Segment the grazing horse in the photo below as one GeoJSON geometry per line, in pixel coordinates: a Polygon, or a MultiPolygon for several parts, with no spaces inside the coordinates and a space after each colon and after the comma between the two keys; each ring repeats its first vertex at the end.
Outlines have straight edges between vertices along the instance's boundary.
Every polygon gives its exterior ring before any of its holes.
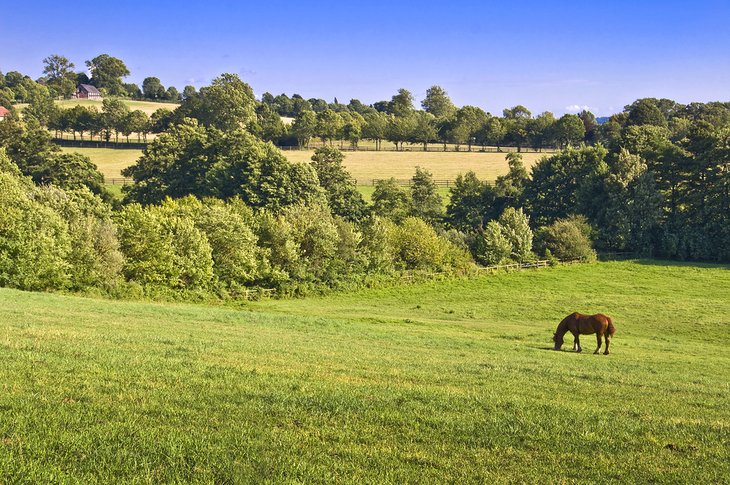
{"type": "Polygon", "coordinates": [[[576,312],[569,315],[562,320],[558,326],[553,338],[555,343],[554,350],[559,350],[563,344],[563,337],[568,331],[572,333],[574,337],[574,344],[573,349],[580,353],[582,350],[579,340],[579,334],[596,334],[597,338],[597,347],[593,354],[598,354],[600,350],[602,342],[602,336],[605,336],[605,349],[604,354],[608,356],[610,339],[614,335],[615,331],[611,318],[603,314],[585,315],[576,312]]]}

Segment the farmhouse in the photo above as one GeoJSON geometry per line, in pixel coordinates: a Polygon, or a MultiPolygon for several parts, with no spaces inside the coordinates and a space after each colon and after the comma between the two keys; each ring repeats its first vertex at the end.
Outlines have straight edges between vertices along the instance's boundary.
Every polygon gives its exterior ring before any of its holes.
{"type": "Polygon", "coordinates": [[[87,84],[80,84],[77,89],[77,91],[74,96],[79,99],[101,99],[101,94],[95,86],[87,84]]]}
{"type": "Polygon", "coordinates": [[[0,121],[4,120],[5,118],[10,112],[8,109],[2,106],[0,106],[0,121]]]}

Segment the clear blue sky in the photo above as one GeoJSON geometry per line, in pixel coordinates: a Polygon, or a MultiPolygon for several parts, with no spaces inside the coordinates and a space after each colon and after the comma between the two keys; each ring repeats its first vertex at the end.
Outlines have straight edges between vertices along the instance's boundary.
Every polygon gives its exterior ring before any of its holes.
{"type": "Polygon", "coordinates": [[[401,87],[408,88],[420,102],[429,86],[437,84],[445,88],[457,105],[474,104],[494,113],[514,104],[524,104],[535,113],[548,109],[558,114],[586,105],[598,115],[610,114],[639,97],[666,97],[682,101],[730,100],[730,0],[714,1],[635,0],[575,1],[388,1],[349,2],[345,1],[198,1],[52,2],[43,0],[30,2],[24,7],[6,5],[0,18],[0,71],[18,70],[34,77],[41,75],[43,57],[55,53],[66,55],[81,69],[84,61],[104,52],[124,60],[133,74],[126,80],[139,83],[147,76],[158,76],[164,85],[205,85],[222,72],[237,72],[260,95],[265,91],[347,101],[354,96],[367,103],[389,98],[401,87]]]}

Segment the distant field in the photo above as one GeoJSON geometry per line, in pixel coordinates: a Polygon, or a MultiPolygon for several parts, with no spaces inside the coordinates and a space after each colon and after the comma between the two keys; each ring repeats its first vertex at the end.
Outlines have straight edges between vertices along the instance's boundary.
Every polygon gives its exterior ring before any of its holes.
{"type": "MultiPolygon", "coordinates": [[[[372,195],[376,188],[372,185],[358,185],[358,190],[363,196],[367,202],[371,202],[372,195]]],[[[438,187],[437,191],[441,196],[444,207],[447,205],[450,199],[450,192],[449,188],[443,187],[438,187]]],[[[408,190],[407,186],[402,187],[406,190],[408,190]]]]}
{"type": "Polygon", "coordinates": [[[728,483],[730,479],[730,272],[728,267],[643,261],[578,265],[285,301],[261,301],[238,307],[112,301],[0,289],[0,471],[4,483],[685,483],[728,483]],[[618,329],[609,356],[591,354],[594,338],[583,337],[584,353],[550,351],[552,333],[562,316],[575,310],[608,313],[618,329]]]}
{"type": "MultiPolygon", "coordinates": [[[[150,115],[158,109],[161,108],[173,110],[179,105],[175,103],[165,103],[145,101],[132,100],[121,98],[124,103],[132,110],[140,110],[150,115]]],[[[56,101],[57,105],[63,108],[70,108],[77,105],[86,106],[94,106],[101,110],[102,104],[102,100],[76,99],[71,99],[69,100],[62,100],[56,101]]]]}
{"type": "MultiPolygon", "coordinates": [[[[347,151],[345,155],[344,166],[361,185],[371,185],[373,179],[389,178],[408,179],[414,175],[417,165],[432,172],[435,179],[452,180],[458,175],[473,170],[481,179],[493,181],[498,176],[508,172],[508,165],[505,159],[505,153],[485,152],[432,152],[414,151],[406,152],[384,151],[347,151]]],[[[314,150],[283,151],[289,160],[295,162],[309,162],[314,150]]],[[[546,153],[523,152],[523,161],[528,169],[546,153]]]]}
{"type": "MultiPolygon", "coordinates": [[[[361,186],[372,186],[372,180],[386,178],[409,179],[414,175],[416,166],[430,170],[436,180],[454,180],[457,175],[473,170],[481,179],[493,181],[498,175],[507,174],[508,166],[505,160],[505,153],[483,152],[427,152],[360,151],[356,152],[345,152],[345,166],[361,186]]],[[[118,178],[122,169],[134,163],[141,154],[140,150],[98,148],[64,148],[64,151],[82,153],[89,156],[106,178],[118,178]]],[[[309,162],[314,150],[287,150],[282,153],[292,162],[309,162]]],[[[523,161],[528,168],[546,153],[523,152],[523,161]]]]}
{"type": "Polygon", "coordinates": [[[76,152],[88,156],[104,176],[107,181],[112,178],[122,178],[121,170],[135,163],[142,153],[142,150],[124,149],[96,148],[80,148],[62,147],[63,152],[76,152]]]}

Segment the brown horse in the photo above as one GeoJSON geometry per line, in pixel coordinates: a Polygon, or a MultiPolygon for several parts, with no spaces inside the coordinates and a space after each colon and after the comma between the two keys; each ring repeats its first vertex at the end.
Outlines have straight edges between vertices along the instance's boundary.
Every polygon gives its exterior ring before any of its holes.
{"type": "Polygon", "coordinates": [[[569,315],[562,320],[558,326],[553,338],[555,343],[554,350],[559,350],[563,344],[563,337],[568,331],[572,333],[574,337],[574,344],[573,349],[580,353],[582,350],[579,340],[580,334],[596,334],[597,338],[597,347],[594,354],[598,354],[600,350],[602,342],[602,336],[605,336],[605,349],[604,354],[608,356],[610,339],[614,335],[615,331],[611,318],[603,314],[585,315],[576,312],[569,315]]]}

